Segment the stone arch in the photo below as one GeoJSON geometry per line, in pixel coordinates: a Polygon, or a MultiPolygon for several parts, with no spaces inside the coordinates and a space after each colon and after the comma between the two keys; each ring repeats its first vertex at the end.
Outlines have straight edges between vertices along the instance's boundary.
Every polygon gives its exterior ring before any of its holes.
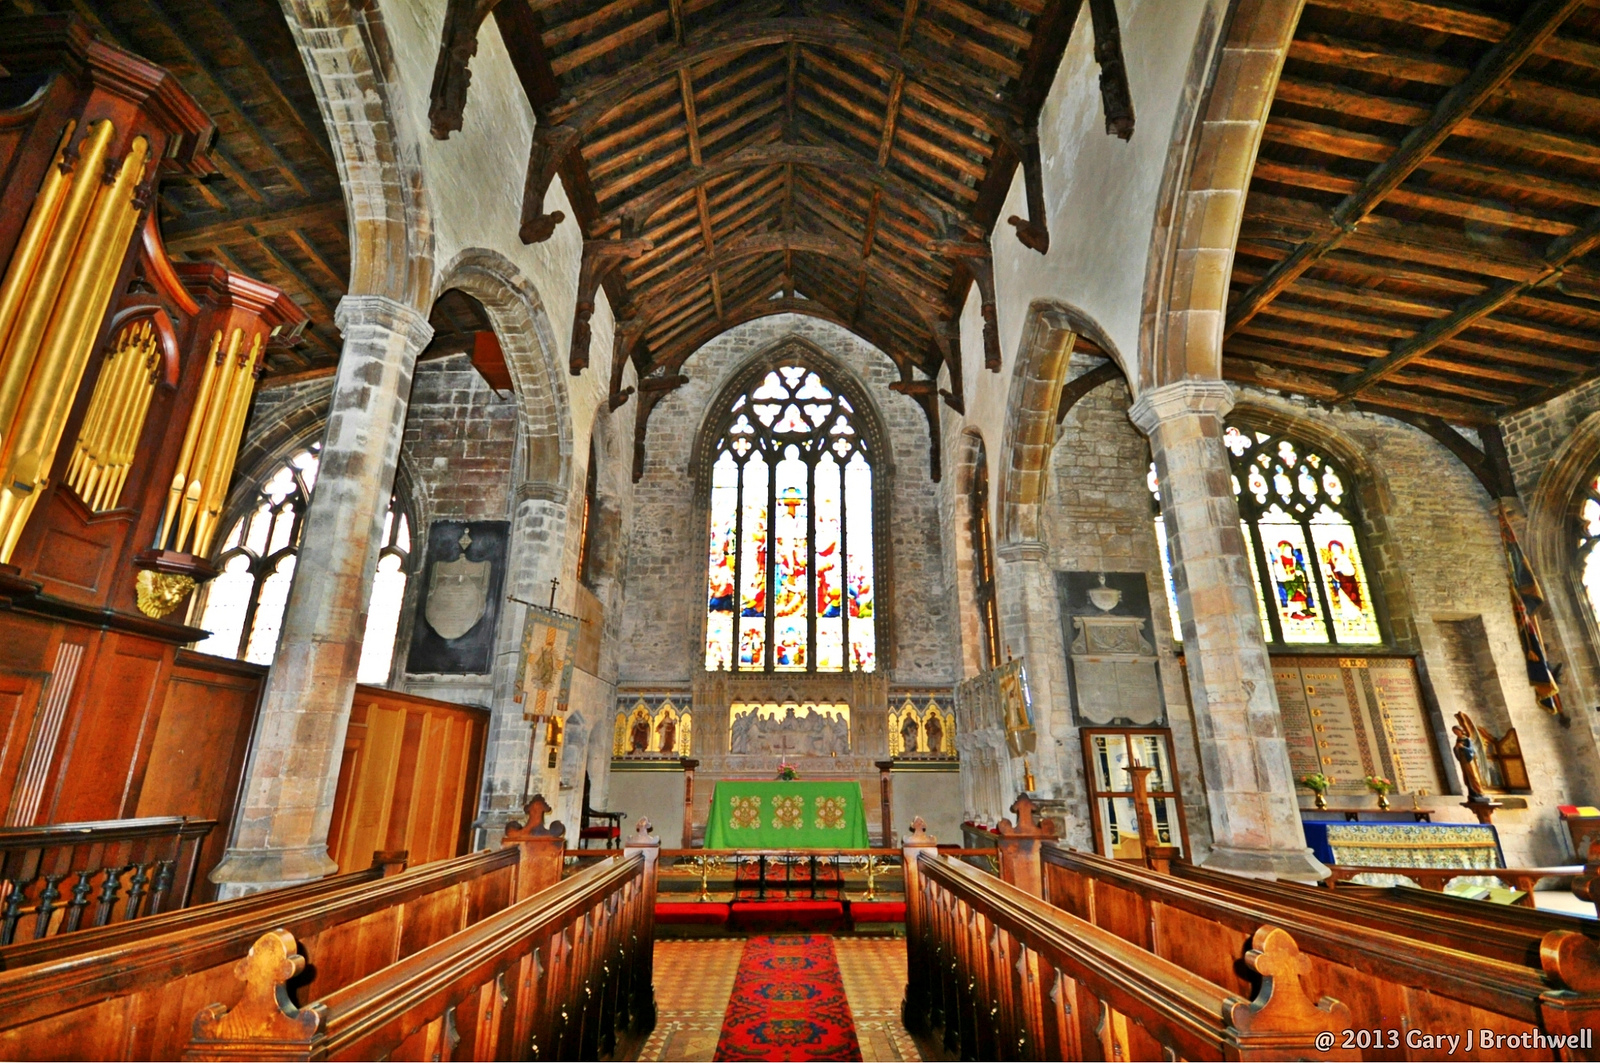
{"type": "Polygon", "coordinates": [[[566,380],[559,368],[559,347],[538,289],[516,265],[497,251],[473,247],[457,254],[441,271],[433,296],[453,287],[471,295],[483,305],[499,338],[518,397],[518,414],[524,452],[519,497],[567,503],[571,481],[573,436],[566,380]]]}
{"type": "Polygon", "coordinates": [[[1257,152],[1282,69],[1305,0],[1233,0],[1219,33],[1208,12],[1191,59],[1186,96],[1177,111],[1147,263],[1137,391],[1189,379],[1220,379],[1222,343],[1234,252],[1257,152]]]}
{"type": "Polygon", "coordinates": [[[1328,421],[1309,416],[1304,408],[1277,402],[1262,396],[1241,395],[1225,420],[1251,426],[1265,432],[1290,434],[1319,448],[1343,468],[1354,480],[1354,496],[1359,517],[1358,528],[1369,581],[1377,589],[1375,604],[1381,621],[1395,647],[1417,652],[1422,646],[1399,540],[1391,519],[1398,505],[1387,475],[1370,457],[1362,444],[1328,421]]]}
{"type": "Polygon", "coordinates": [[[968,427],[960,436],[953,457],[953,510],[951,524],[951,539],[957,619],[961,640],[960,652],[963,676],[974,676],[981,670],[981,620],[975,587],[976,546],[973,540],[972,492],[980,464],[988,462],[988,457],[983,437],[976,427],[968,427]]]}
{"type": "Polygon", "coordinates": [[[1577,689],[1566,696],[1569,712],[1583,717],[1582,708],[1600,703],[1600,622],[1585,605],[1580,573],[1574,564],[1572,528],[1576,520],[1583,486],[1600,466],[1600,411],[1582,420],[1546,467],[1528,502],[1524,546],[1536,574],[1541,580],[1568,665],[1564,678],[1577,689]]]}
{"type": "Polygon", "coordinates": [[[1040,526],[1050,451],[1054,444],[1057,412],[1062,389],[1068,378],[1074,337],[1081,334],[1093,340],[1120,367],[1127,363],[1101,327],[1082,311],[1063,302],[1040,300],[1029,305],[1007,399],[1004,435],[999,455],[997,546],[1040,541],[1040,526]]]}
{"type": "Polygon", "coordinates": [[[422,125],[404,120],[405,96],[395,85],[396,65],[378,0],[281,0],[286,22],[297,43],[326,126],[345,198],[351,247],[350,294],[383,296],[410,306],[425,306],[431,289],[434,251],[432,212],[423,180],[420,150],[405,131],[422,125]]]}

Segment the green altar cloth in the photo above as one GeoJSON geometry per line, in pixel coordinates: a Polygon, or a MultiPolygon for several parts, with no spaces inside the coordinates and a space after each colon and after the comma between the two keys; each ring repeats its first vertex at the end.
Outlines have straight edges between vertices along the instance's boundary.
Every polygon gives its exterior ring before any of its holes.
{"type": "Polygon", "coordinates": [[[846,849],[870,847],[860,784],[851,782],[776,781],[768,782],[725,781],[714,784],[704,842],[706,849],[846,849]]]}

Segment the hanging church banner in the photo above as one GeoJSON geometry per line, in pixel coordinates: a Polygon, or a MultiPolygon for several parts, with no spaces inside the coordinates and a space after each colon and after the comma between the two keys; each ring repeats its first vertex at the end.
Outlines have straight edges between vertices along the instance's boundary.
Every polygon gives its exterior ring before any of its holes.
{"type": "Polygon", "coordinates": [[[516,686],[516,699],[522,703],[524,717],[535,720],[562,716],[568,708],[577,639],[580,622],[578,617],[550,609],[529,605],[526,613],[516,686]]]}
{"type": "Polygon", "coordinates": [[[481,674],[491,671],[503,586],[509,521],[454,522],[440,520],[429,528],[417,613],[406,669],[410,673],[481,674]]]}
{"type": "Polygon", "coordinates": [[[1079,726],[1164,726],[1166,721],[1147,579],[1142,572],[1057,572],[1056,577],[1063,632],[1068,642],[1068,668],[1073,709],[1079,726]]]}
{"type": "Polygon", "coordinates": [[[970,734],[989,729],[1003,731],[1012,756],[1021,757],[1034,752],[1038,740],[1033,725],[1031,694],[1022,660],[1014,659],[962,682],[956,690],[956,712],[960,727],[970,734]]]}

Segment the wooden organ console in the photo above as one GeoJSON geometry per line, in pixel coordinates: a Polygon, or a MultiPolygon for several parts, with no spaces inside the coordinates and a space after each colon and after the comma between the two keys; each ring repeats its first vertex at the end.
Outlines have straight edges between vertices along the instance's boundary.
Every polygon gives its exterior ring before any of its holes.
{"type": "MultiPolygon", "coordinates": [[[[268,347],[295,341],[307,318],[280,290],[209,263],[172,263],[163,247],[154,203],[163,176],[202,177],[214,170],[206,155],[214,130],[209,118],[169,72],[91,36],[80,20],[55,16],[0,20],[0,166],[0,648],[0,808],[5,826],[183,814],[229,822],[254,722],[263,669],[182,650],[203,634],[183,621],[193,590],[216,573],[206,560],[222,522],[235,456],[268,347]]],[[[227,831],[215,831],[201,862],[201,875],[220,858],[227,831]]]]}

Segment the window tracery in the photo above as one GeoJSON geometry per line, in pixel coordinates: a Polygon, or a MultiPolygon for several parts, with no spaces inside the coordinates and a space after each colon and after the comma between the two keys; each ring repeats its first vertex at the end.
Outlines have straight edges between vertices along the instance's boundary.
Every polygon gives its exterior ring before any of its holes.
{"type": "MultiPolygon", "coordinates": [[[[201,652],[270,665],[275,655],[302,536],[304,519],[319,468],[321,444],[314,444],[289,456],[263,481],[251,510],[234,521],[215,563],[221,573],[208,584],[198,626],[211,633],[194,647],[201,652]]],[[[411,545],[410,521],[397,496],[392,497],[386,514],[356,681],[378,685],[388,681],[406,589],[411,545]]]]}
{"type": "MultiPolygon", "coordinates": [[[[1229,452],[1233,486],[1265,640],[1278,645],[1382,644],[1384,637],[1373,602],[1355,522],[1351,480],[1333,460],[1289,436],[1228,425],[1222,441],[1229,452]]],[[[1147,480],[1155,508],[1154,522],[1175,639],[1182,638],[1166,530],[1159,508],[1160,492],[1153,462],[1147,480]]]]}
{"type": "Polygon", "coordinates": [[[875,461],[850,401],[816,369],[800,364],[780,364],[730,403],[712,452],[705,667],[708,671],[779,672],[871,672],[877,668],[873,492],[875,461]]]}

